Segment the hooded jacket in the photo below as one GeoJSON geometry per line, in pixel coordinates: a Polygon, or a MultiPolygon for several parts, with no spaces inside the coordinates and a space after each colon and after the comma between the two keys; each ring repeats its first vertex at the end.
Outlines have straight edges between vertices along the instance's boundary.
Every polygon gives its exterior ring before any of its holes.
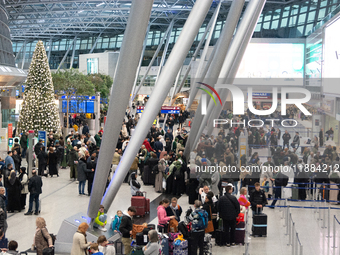
{"type": "Polygon", "coordinates": [[[127,211],[124,211],[123,214],[121,222],[119,227],[119,231],[122,233],[122,237],[125,238],[130,238],[130,231],[132,231],[132,219],[130,215],[129,215],[127,211]]]}

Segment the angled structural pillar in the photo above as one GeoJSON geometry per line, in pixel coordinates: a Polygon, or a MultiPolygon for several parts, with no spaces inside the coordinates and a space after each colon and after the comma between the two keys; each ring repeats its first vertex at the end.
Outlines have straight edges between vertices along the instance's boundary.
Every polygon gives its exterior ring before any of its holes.
{"type": "Polygon", "coordinates": [[[112,91],[106,122],[106,126],[101,145],[101,150],[97,163],[93,186],[88,209],[88,216],[93,219],[97,216],[98,210],[105,190],[105,186],[110,170],[112,160],[125,114],[125,110],[129,102],[130,94],[134,82],[135,76],[130,74],[135,74],[137,69],[143,46],[143,44],[154,0],[133,0],[131,7],[127,25],[125,31],[115,78],[112,91]]]}
{"type": "MultiPolygon", "coordinates": [[[[211,64],[205,77],[203,81],[204,84],[208,84],[212,87],[214,87],[216,83],[227,54],[235,30],[242,12],[245,0],[232,1],[233,2],[226,20],[226,24],[215,46],[215,53],[212,60],[211,64]]],[[[193,146],[195,139],[197,135],[204,116],[201,113],[201,106],[203,102],[200,102],[195,114],[194,120],[190,131],[188,141],[186,145],[184,153],[186,156],[189,155],[190,151],[193,146]]],[[[195,91],[191,91],[191,93],[195,93],[195,91]]],[[[209,99],[207,101],[209,104],[209,99]]],[[[192,96],[195,97],[195,95],[192,96]]]]}
{"type": "Polygon", "coordinates": [[[177,75],[202,24],[208,12],[213,0],[197,0],[194,5],[188,17],[180,35],[161,73],[157,83],[154,89],[142,115],[120,162],[102,201],[105,208],[109,208],[111,205],[138,151],[152,123],[166,97],[168,92],[172,86],[177,75]]]}
{"type": "Polygon", "coordinates": [[[52,48],[52,38],[49,39],[49,44],[48,59],[48,64],[50,59],[52,48]]]}
{"type": "Polygon", "coordinates": [[[98,41],[101,37],[102,32],[101,32],[96,39],[89,53],[89,54],[93,53],[94,50],[98,41]]]}
{"type": "Polygon", "coordinates": [[[77,37],[78,36],[75,36],[73,41],[70,44],[64,56],[59,65],[57,69],[58,72],[59,70],[63,64],[66,59],[67,56],[71,48],[72,46],[73,48],[73,44],[77,37]]]}
{"type": "Polygon", "coordinates": [[[70,68],[68,69],[72,69],[75,55],[76,45],[77,40],[77,36],[76,36],[73,42],[72,57],[71,56],[70,68]]]}
{"type": "MultiPolygon", "coordinates": [[[[198,68],[196,74],[196,78],[200,78],[199,82],[201,82],[204,78],[209,67],[210,63],[206,65],[205,69],[203,69],[204,64],[207,52],[208,52],[209,47],[211,39],[213,34],[214,28],[216,25],[218,15],[221,7],[222,1],[220,1],[216,10],[216,11],[215,15],[211,18],[213,19],[212,27],[209,34],[204,47],[200,60],[198,68]]],[[[187,108],[190,108],[195,98],[195,96],[198,90],[198,85],[196,81],[191,85],[191,91],[189,96],[187,108]]],[[[215,53],[210,54],[213,56],[214,54],[215,53]]]]}
{"type": "Polygon", "coordinates": [[[159,53],[160,49],[161,49],[163,44],[169,33],[171,34],[172,25],[173,23],[171,22],[159,44],[151,60],[143,77],[137,88],[135,89],[136,91],[131,94],[133,94],[132,97],[131,101],[133,101],[135,97],[138,93],[144,82],[148,74],[151,69],[151,68],[159,53]]]}
{"type": "Polygon", "coordinates": [[[23,44],[24,48],[22,61],[21,68],[22,70],[24,67],[25,60],[26,54],[26,39],[23,44]]]}
{"type": "MultiPolygon", "coordinates": [[[[220,80],[222,80],[224,84],[233,84],[235,78],[242,60],[244,54],[253,34],[255,27],[264,7],[266,0],[254,0],[250,3],[252,9],[247,9],[245,13],[244,18],[250,19],[249,25],[240,26],[240,32],[243,35],[236,35],[234,40],[231,46],[230,53],[228,53],[227,57],[221,71],[220,76],[220,80]]],[[[218,105],[215,107],[211,105],[208,106],[207,115],[205,116],[206,122],[203,124],[209,123],[208,130],[208,134],[212,133],[214,128],[212,124],[213,120],[219,117],[223,107],[223,105],[218,105]]],[[[230,92],[226,89],[218,89],[217,91],[220,95],[222,101],[224,104],[230,92]]],[[[242,21],[243,24],[243,18],[242,21]]],[[[198,141],[198,139],[195,140],[198,141]]]]}

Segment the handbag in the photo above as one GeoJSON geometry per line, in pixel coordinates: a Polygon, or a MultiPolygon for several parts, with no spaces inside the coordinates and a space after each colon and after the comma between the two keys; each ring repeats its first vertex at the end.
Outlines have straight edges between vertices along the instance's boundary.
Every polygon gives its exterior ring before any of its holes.
{"type": "MultiPolygon", "coordinates": [[[[212,220],[209,220],[208,223],[208,225],[206,229],[205,228],[205,233],[209,233],[214,232],[214,228],[212,220]]],[[[210,210],[210,215],[212,215],[211,206],[209,206],[210,210]]]]}

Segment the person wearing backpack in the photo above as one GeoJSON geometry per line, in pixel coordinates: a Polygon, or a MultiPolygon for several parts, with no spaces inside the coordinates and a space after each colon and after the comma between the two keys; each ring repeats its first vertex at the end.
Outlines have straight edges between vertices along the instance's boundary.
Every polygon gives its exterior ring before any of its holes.
{"type": "Polygon", "coordinates": [[[231,195],[233,191],[233,186],[230,182],[226,187],[226,191],[225,195],[221,196],[217,203],[217,210],[219,214],[219,216],[223,221],[223,225],[226,235],[226,239],[227,247],[234,246],[235,246],[235,237],[236,219],[240,212],[240,205],[235,196],[231,195]]]}
{"type": "Polygon", "coordinates": [[[197,248],[199,248],[199,255],[204,255],[204,244],[205,228],[207,228],[208,224],[208,214],[205,210],[201,209],[202,204],[200,200],[195,200],[195,205],[194,203],[195,210],[191,212],[191,213],[188,218],[189,220],[192,224],[192,229],[190,242],[189,247],[189,253],[190,255],[197,254],[197,248]]]}

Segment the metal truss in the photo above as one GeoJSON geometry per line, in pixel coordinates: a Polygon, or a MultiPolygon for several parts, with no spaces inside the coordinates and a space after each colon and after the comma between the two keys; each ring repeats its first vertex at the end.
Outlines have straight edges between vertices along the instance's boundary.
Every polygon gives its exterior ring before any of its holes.
{"type": "MultiPolygon", "coordinates": [[[[98,36],[98,34],[112,36],[123,33],[125,29],[131,5],[131,0],[93,0],[89,1],[71,0],[5,0],[5,6],[9,15],[9,24],[11,31],[11,36],[13,41],[43,39],[50,38],[57,40],[62,38],[98,36]]],[[[176,26],[183,26],[183,25],[193,6],[196,0],[155,0],[152,11],[150,20],[151,24],[151,29],[166,30],[172,20],[176,19],[176,26]]],[[[220,16],[223,20],[228,12],[231,0],[224,0],[221,9],[220,16]]],[[[274,0],[266,2],[278,5],[287,4],[293,2],[297,2],[300,0],[274,0]]],[[[206,20],[209,20],[213,12],[219,1],[215,1],[206,20]]]]}

